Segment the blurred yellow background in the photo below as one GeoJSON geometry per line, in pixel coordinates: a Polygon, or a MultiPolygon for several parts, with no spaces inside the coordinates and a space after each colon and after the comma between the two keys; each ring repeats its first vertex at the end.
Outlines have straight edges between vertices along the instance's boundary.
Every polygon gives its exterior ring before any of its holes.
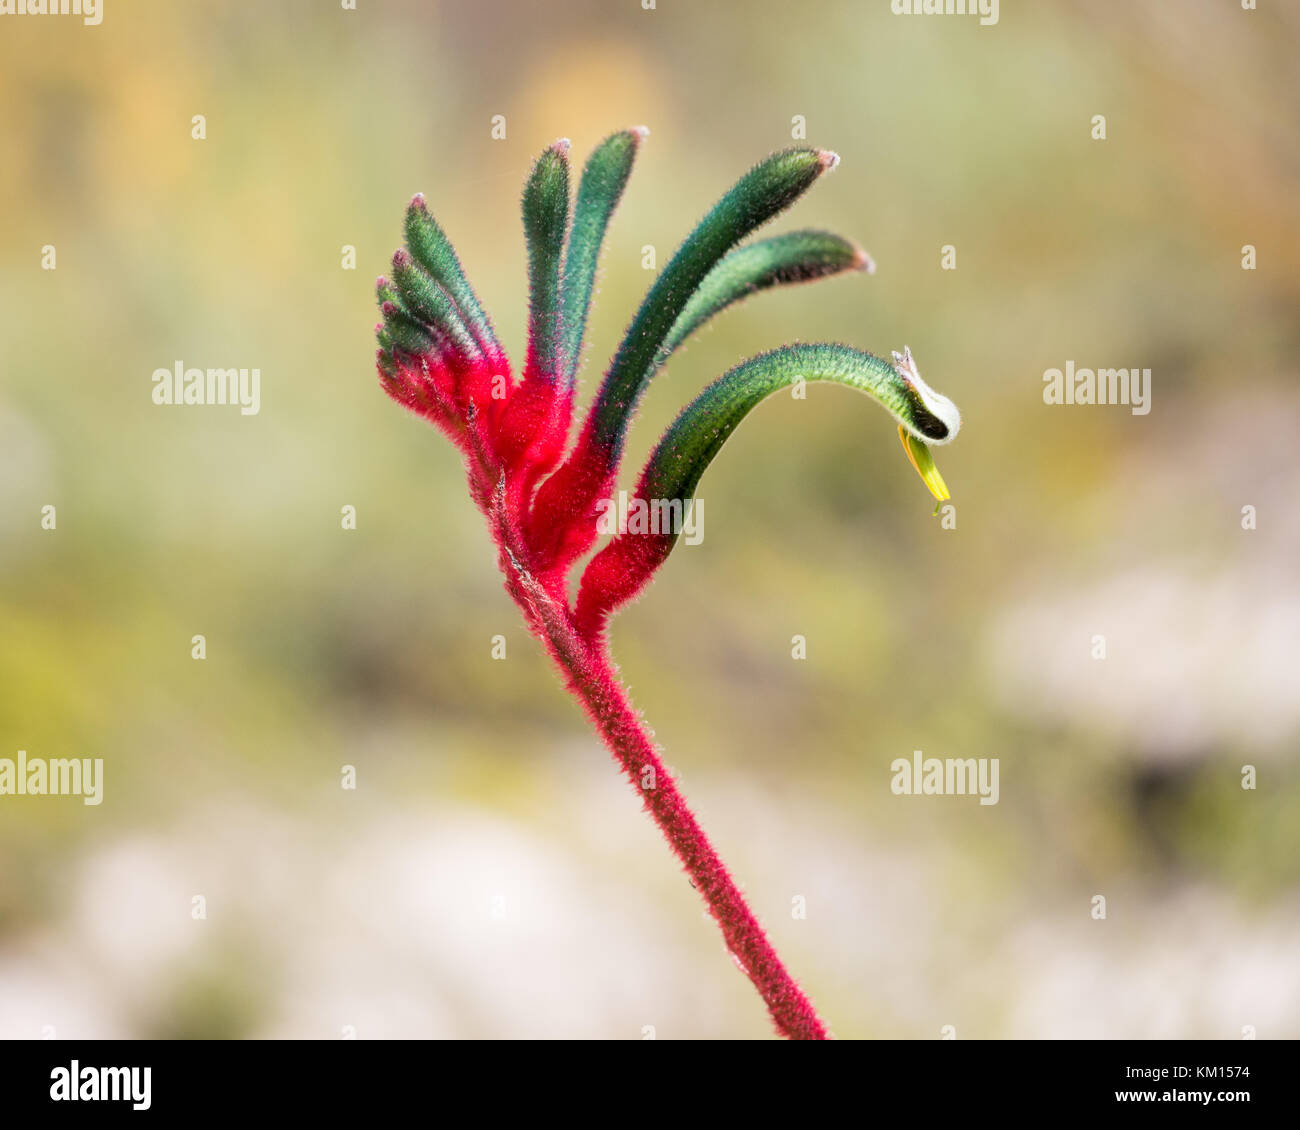
{"type": "Polygon", "coordinates": [[[373,278],[387,269],[410,194],[425,191],[513,356],[522,358],[526,292],[518,193],[535,153],[567,135],[579,161],[609,131],[643,122],[652,129],[606,244],[584,375],[588,395],[651,279],[641,248],[654,245],[660,265],[732,180],[807,122],[807,143],[837,150],[843,163],[770,231],[823,226],[861,241],[878,271],[760,296],[720,317],[656,378],[632,433],[624,486],[677,408],[737,359],[787,341],[841,340],[880,354],[910,345],[926,378],[963,408],[964,433],[937,457],[955,498],[957,529],[942,529],[883,412],[840,387],[773,399],[747,420],[705,478],[706,538],[675,553],[646,597],[615,622],[613,650],[685,791],[789,963],[839,1037],[1181,1037],[1300,1036],[1299,520],[1294,504],[1300,242],[1300,11],[1223,2],[1004,4],[995,27],[962,17],[903,17],[872,3],[397,3],[108,3],[97,28],[69,16],[0,18],[0,757],[103,757],[105,800],[0,796],[0,1036],[764,1037],[766,1013],[638,802],[522,627],[449,443],[381,395],[373,370],[373,278]],[[890,762],[919,748],[928,756],[1000,758],[1000,802],[892,796],[890,762]],[[261,369],[261,411],[153,405],[151,373],[176,364],[261,369]],[[1043,404],[1043,371],[1066,364],[1151,368],[1152,411],[1043,404]]]}

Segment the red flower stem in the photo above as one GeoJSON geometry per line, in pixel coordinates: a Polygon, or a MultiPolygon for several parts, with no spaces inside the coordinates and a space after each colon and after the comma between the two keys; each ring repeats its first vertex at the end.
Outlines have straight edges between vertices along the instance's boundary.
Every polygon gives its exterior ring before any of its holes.
{"type": "Polygon", "coordinates": [[[783,964],[753,912],[668,773],[616,673],[603,643],[590,649],[582,674],[567,671],[574,694],[581,700],[601,736],[632,783],[645,796],[645,805],[718,922],[727,946],[766,1003],[777,1030],[786,1038],[817,1040],[830,1038],[813,1006],[783,964]]]}
{"type": "Polygon", "coordinates": [[[729,950],[765,1001],[779,1034],[791,1039],[829,1040],[829,1035],[814,1008],[785,967],[748,904],[667,771],[610,658],[605,639],[580,635],[568,609],[543,588],[522,565],[519,555],[507,548],[511,567],[548,648],[564,674],[570,690],[583,705],[596,728],[635,788],[643,794],[646,806],[715,918],[729,950]]]}

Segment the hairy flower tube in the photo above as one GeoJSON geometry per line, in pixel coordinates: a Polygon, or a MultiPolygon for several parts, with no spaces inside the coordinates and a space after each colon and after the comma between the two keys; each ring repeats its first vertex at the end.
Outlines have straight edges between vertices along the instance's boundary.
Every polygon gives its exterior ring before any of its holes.
{"type": "MultiPolygon", "coordinates": [[[[588,560],[571,601],[569,575],[595,545],[616,484],[628,426],[651,379],[683,341],[713,316],[756,291],[875,268],[855,243],[827,232],[806,229],[744,244],[752,232],[790,206],[839,160],[823,149],[789,149],[766,158],[738,180],[691,233],[652,285],[621,342],[574,437],[576,379],[602,242],[647,131],[639,127],[614,134],[596,147],[571,193],[568,141],[558,141],[537,157],[523,191],[522,210],[528,256],[529,332],[522,372],[515,373],[444,232],[418,195],[405,213],[405,248],[393,256],[391,276],[379,278],[378,373],[387,395],[441,429],[463,453],[471,496],[487,518],[507,590],[651,813],[720,927],[727,948],[758,990],[780,1035],[824,1040],[828,1030],[781,961],[666,769],[639,713],[633,708],[609,654],[610,617],[640,594],[675,547],[677,528],[619,531],[588,560]]],[[[909,459],[938,500],[949,496],[928,449],[954,439],[961,421],[954,404],[924,383],[908,349],[891,362],[844,345],[811,344],[780,347],[732,367],[685,407],[655,447],[637,482],[633,498],[649,504],[685,506],[732,430],[764,398],[799,381],[834,381],[868,394],[895,417],[909,459]]]]}

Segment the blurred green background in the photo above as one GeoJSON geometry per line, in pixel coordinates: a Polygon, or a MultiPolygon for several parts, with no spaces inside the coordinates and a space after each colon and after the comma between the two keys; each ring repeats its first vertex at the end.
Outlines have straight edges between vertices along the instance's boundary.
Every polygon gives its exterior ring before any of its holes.
{"type": "Polygon", "coordinates": [[[659,266],[736,175],[790,141],[794,117],[843,163],[771,230],[824,226],[860,240],[879,270],[758,297],[721,317],[656,379],[632,434],[624,486],[679,405],[737,359],[790,340],[841,340],[880,353],[910,345],[927,380],[962,406],[965,431],[938,459],[955,496],[957,529],[942,529],[884,414],[846,389],[812,385],[806,402],[778,396],[748,419],[703,481],[705,541],[676,552],[647,596],[615,623],[614,652],[688,796],[791,966],[839,1037],[1181,1037],[1300,1036],[1299,520],[1295,510],[1300,278],[1300,13],[1294,5],[1244,13],[1236,2],[1003,4],[996,27],[962,17],[900,17],[873,3],[397,3],[108,3],[98,28],[68,16],[0,18],[0,757],[103,757],[105,801],[0,796],[0,1037],[115,1036],[763,1037],[768,1020],[655,829],[520,624],[450,444],[382,396],[373,373],[373,277],[387,268],[409,195],[424,190],[514,357],[522,357],[526,290],[518,192],[535,153],[564,134],[580,159],[609,131],[642,122],[652,129],[607,242],[582,387],[589,393],[649,282],[641,247],[655,245],[659,266]],[[892,796],[889,762],[918,748],[928,756],[1000,758],[1001,802],[892,796]],[[1042,373],[1065,364],[1152,368],[1152,411],[1043,405],[1042,373]],[[261,368],[261,411],[153,405],[151,372],[175,364],[261,368]]]}

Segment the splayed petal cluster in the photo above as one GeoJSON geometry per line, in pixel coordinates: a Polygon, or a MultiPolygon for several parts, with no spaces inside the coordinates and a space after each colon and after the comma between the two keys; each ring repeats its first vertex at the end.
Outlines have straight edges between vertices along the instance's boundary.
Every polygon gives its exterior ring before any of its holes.
{"type": "MultiPolygon", "coordinates": [[[[473,497],[493,521],[508,587],[528,612],[533,604],[520,589],[520,574],[567,608],[567,574],[598,539],[598,506],[614,492],[628,428],[651,378],[695,331],[735,303],[763,290],[875,268],[871,259],[856,243],[829,232],[805,229],[747,243],[747,237],[794,202],[840,159],[825,149],[789,149],[759,162],[726,193],[683,243],[648,292],[614,356],[572,445],[576,381],[602,243],[648,130],[638,127],[611,135],[591,154],[572,197],[568,139],[558,140],[536,159],[525,186],[521,208],[528,253],[529,335],[522,373],[516,375],[445,234],[418,195],[406,212],[406,248],[394,254],[391,279],[380,278],[379,372],[386,392],[445,431],[466,456],[473,497]]],[[[948,495],[927,448],[951,441],[961,424],[955,405],[924,382],[909,349],[893,354],[893,364],[843,345],[786,346],[733,367],[684,409],[656,448],[638,480],[636,498],[688,503],[704,471],[739,421],[763,398],[798,381],[834,381],[867,393],[895,415],[908,457],[937,498],[948,495]]],[[[584,573],[573,614],[582,631],[601,632],[612,613],[642,590],[674,546],[677,532],[621,533],[593,558],[584,573]]]]}

